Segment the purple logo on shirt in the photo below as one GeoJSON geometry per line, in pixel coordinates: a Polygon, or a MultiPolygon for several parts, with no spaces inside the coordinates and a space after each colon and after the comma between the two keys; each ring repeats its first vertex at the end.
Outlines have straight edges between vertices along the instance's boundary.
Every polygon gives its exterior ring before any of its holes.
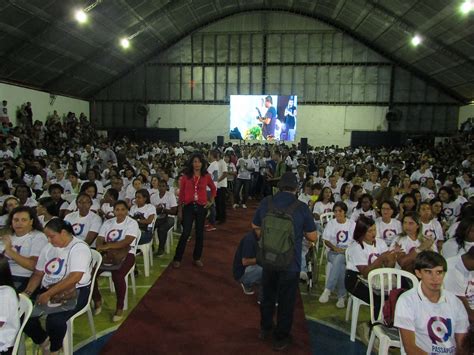
{"type": "Polygon", "coordinates": [[[390,239],[394,237],[396,233],[396,230],[394,229],[387,229],[383,232],[382,236],[384,240],[390,239]]]}
{"type": "Polygon", "coordinates": [[[59,275],[62,269],[64,263],[64,259],[56,258],[54,258],[52,259],[46,263],[45,268],[45,273],[49,275],[59,275]]]}
{"type": "Polygon", "coordinates": [[[435,239],[436,235],[435,231],[433,230],[435,229],[426,229],[424,233],[425,237],[432,239],[435,239]]]}
{"type": "Polygon", "coordinates": [[[23,248],[19,245],[14,245],[13,247],[15,248],[17,253],[20,254],[21,248],[23,248]]]}
{"type": "Polygon", "coordinates": [[[338,232],[337,231],[336,237],[337,243],[343,243],[347,242],[348,238],[348,231],[344,231],[342,230],[338,232]]]}
{"type": "Polygon", "coordinates": [[[75,235],[77,236],[81,235],[84,229],[84,224],[76,223],[72,225],[73,230],[75,235]]]}
{"type": "Polygon", "coordinates": [[[109,242],[115,242],[120,240],[122,235],[123,230],[113,229],[109,231],[106,236],[106,241],[109,242]]]}
{"type": "Polygon", "coordinates": [[[368,265],[371,265],[373,261],[374,261],[381,255],[378,253],[371,253],[370,255],[369,253],[368,261],[368,265]]]}
{"type": "Polygon", "coordinates": [[[427,326],[428,334],[433,344],[443,343],[447,341],[452,335],[452,323],[450,318],[437,317],[431,317],[428,321],[427,326]]]}
{"type": "Polygon", "coordinates": [[[450,217],[454,215],[454,209],[452,208],[444,208],[443,211],[446,217],[450,217]]]}

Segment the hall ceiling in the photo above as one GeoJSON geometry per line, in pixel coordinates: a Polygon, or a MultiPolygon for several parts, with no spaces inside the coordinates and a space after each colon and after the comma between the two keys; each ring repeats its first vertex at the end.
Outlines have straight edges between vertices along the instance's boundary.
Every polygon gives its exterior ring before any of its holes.
{"type": "Polygon", "coordinates": [[[73,10],[91,5],[94,1],[50,0],[2,0],[0,4],[0,80],[27,85],[50,92],[88,99],[138,65],[158,54],[192,32],[218,20],[241,12],[266,10],[287,12],[308,16],[332,25],[350,34],[373,49],[443,90],[460,101],[466,103],[474,100],[474,14],[462,17],[458,9],[463,1],[451,0],[228,0],[102,0],[90,11],[88,23],[80,26],[73,18],[73,10]],[[133,50],[124,51],[118,44],[120,37],[128,36],[140,32],[132,41],[133,50]],[[408,41],[414,32],[420,32],[425,40],[419,47],[413,48],[408,41]]]}

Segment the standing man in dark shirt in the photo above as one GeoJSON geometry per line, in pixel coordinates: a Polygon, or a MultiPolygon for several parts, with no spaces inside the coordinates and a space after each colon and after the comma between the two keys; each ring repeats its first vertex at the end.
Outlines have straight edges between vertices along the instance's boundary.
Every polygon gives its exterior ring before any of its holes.
{"type": "MultiPolygon", "coordinates": [[[[277,271],[264,267],[262,277],[263,299],[261,306],[260,339],[267,339],[273,330],[273,350],[285,350],[291,343],[291,330],[301,268],[302,243],[303,237],[312,242],[317,242],[316,227],[311,213],[306,204],[299,202],[292,214],[295,241],[294,256],[292,262],[285,271],[277,271]],[[275,303],[278,303],[277,316],[277,324],[273,328],[273,315],[275,308],[275,303]]],[[[269,196],[262,200],[254,216],[252,225],[258,238],[260,237],[261,227],[268,210],[268,198],[272,199],[273,207],[281,211],[285,211],[295,202],[298,183],[295,175],[290,172],[285,172],[279,181],[278,186],[280,190],[275,196],[269,196]]],[[[265,239],[271,237],[267,235],[265,239]]]]}
{"type": "Polygon", "coordinates": [[[275,130],[275,126],[277,117],[277,113],[276,109],[272,105],[272,97],[268,95],[265,99],[265,106],[267,109],[267,111],[264,117],[260,117],[259,120],[263,123],[262,132],[263,137],[267,140],[270,138],[274,138],[275,130]]]}

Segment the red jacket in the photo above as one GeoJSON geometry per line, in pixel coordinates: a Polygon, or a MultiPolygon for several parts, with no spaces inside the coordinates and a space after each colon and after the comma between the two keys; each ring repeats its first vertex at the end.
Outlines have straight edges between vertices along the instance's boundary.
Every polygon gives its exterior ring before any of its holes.
{"type": "Polygon", "coordinates": [[[195,177],[188,178],[185,174],[180,179],[179,204],[186,204],[193,203],[194,201],[195,188],[197,187],[198,198],[197,203],[204,206],[207,202],[207,192],[206,187],[209,187],[211,191],[211,195],[214,199],[216,195],[216,187],[214,183],[210,174],[206,173],[205,175],[200,177],[198,181],[195,177]],[[197,183],[197,186],[194,184],[197,183]]]}

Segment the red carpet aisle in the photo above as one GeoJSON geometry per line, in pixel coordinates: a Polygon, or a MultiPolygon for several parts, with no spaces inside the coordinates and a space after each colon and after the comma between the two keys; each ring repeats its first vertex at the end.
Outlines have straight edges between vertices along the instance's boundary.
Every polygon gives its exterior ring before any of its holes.
{"type": "MultiPolygon", "coordinates": [[[[192,253],[194,242],[189,242],[180,270],[176,270],[169,267],[136,307],[103,349],[103,354],[214,354],[273,353],[270,341],[264,342],[258,339],[259,329],[259,310],[255,296],[244,296],[240,285],[232,279],[232,263],[234,252],[241,238],[248,229],[256,206],[254,202],[247,210],[239,209],[235,211],[229,209],[228,221],[216,231],[205,234],[203,262],[205,268],[199,269],[192,265],[192,253]]],[[[288,351],[292,354],[310,354],[310,339],[300,296],[298,297],[293,328],[294,343],[288,351]]]]}

